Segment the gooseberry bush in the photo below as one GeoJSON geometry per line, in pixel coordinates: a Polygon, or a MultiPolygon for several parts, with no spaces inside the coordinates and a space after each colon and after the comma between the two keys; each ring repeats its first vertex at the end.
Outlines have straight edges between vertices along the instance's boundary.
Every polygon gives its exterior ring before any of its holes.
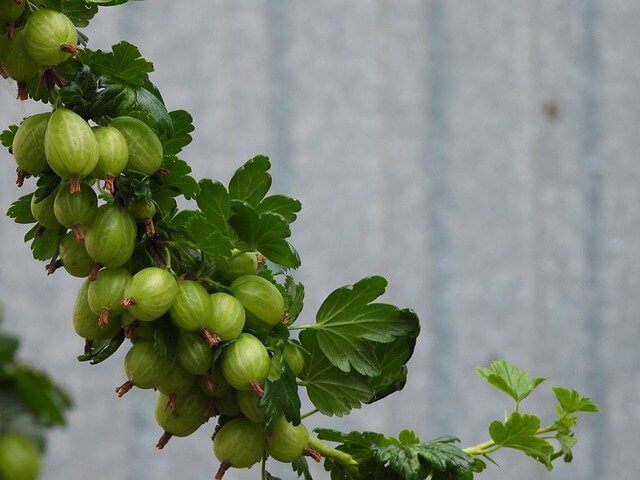
{"type": "Polygon", "coordinates": [[[523,411],[521,404],[546,378],[535,378],[503,359],[477,371],[481,377],[513,399],[513,411],[490,424],[488,441],[463,449],[452,435],[425,442],[406,429],[395,438],[372,432],[342,432],[317,428],[312,435],[302,422],[317,413],[339,417],[403,389],[420,326],[415,312],[377,301],[386,289],[386,279],[374,275],[331,292],[318,311],[315,322],[298,326],[306,289],[291,275],[301,262],[289,240],[291,226],[302,209],[298,199],[271,193],[270,160],[258,155],[239,168],[227,184],[209,179],[195,180],[180,152],[192,141],[192,117],[184,110],[170,110],[150,78],[153,68],[134,45],[122,40],[107,51],[88,49],[84,28],[101,7],[122,4],[127,0],[0,0],[0,16],[5,34],[0,43],[1,73],[17,83],[18,98],[43,102],[43,111],[4,131],[0,139],[17,161],[17,186],[30,182],[33,191],[17,199],[7,212],[19,224],[33,225],[25,236],[35,259],[45,261],[49,275],[60,269],[83,279],[71,314],[74,331],[86,341],[80,361],[100,364],[128,342],[123,382],[116,390],[121,397],[133,388],[158,390],[155,418],[160,428],[158,448],[163,449],[172,438],[189,436],[214,417],[213,450],[221,465],[215,477],[219,480],[229,468],[246,468],[262,462],[262,478],[273,478],[267,471],[267,459],[291,464],[297,475],[311,478],[306,457],[323,462],[332,479],[470,479],[484,469],[498,449],[517,449],[550,469],[557,458],[571,461],[577,413],[598,411],[594,402],[570,389],[554,387],[556,418],[543,427],[538,416],[523,411]],[[305,392],[315,409],[301,414],[301,392],[305,392]]]}
{"type": "MultiPolygon", "coordinates": [[[[0,480],[33,480],[38,477],[42,464],[42,454],[46,447],[45,431],[55,426],[65,425],[65,412],[72,404],[67,394],[49,378],[47,374],[18,359],[19,339],[0,328],[0,480]]],[[[3,320],[0,315],[0,327],[3,320]]]]}

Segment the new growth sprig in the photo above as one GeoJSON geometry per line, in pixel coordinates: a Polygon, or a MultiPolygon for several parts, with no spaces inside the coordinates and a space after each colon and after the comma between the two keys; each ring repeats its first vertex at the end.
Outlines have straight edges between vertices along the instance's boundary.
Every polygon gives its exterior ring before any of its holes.
{"type": "Polygon", "coordinates": [[[36,260],[45,261],[48,275],[61,269],[83,280],[71,314],[74,330],[86,341],[80,362],[102,363],[128,341],[124,382],[115,390],[120,397],[133,388],[159,390],[155,414],[160,431],[157,447],[162,450],[172,438],[190,435],[216,416],[212,447],[221,464],[215,478],[221,478],[227,470],[261,464],[262,478],[273,478],[267,471],[267,459],[291,464],[297,474],[311,479],[306,458],[322,461],[333,479],[469,479],[485,468],[485,464],[501,447],[520,450],[549,468],[558,457],[571,461],[576,413],[596,411],[595,404],[571,390],[556,388],[558,420],[543,428],[538,417],[521,412],[521,403],[541,382],[503,360],[478,373],[515,400],[514,412],[490,424],[488,441],[463,450],[454,436],[423,442],[413,432],[403,431],[396,439],[370,432],[341,433],[321,428],[314,437],[305,426],[314,414],[340,417],[403,389],[420,327],[415,312],[379,301],[388,284],[383,277],[371,276],[329,293],[312,322],[299,325],[306,290],[291,273],[302,263],[290,241],[291,227],[302,209],[299,200],[271,192],[270,159],[259,155],[242,165],[226,184],[210,179],[195,180],[181,152],[192,141],[192,117],[184,110],[170,110],[150,77],[154,67],[135,46],[123,40],[107,51],[89,49],[86,35],[79,32],[101,8],[127,1],[53,0],[28,1],[0,0],[0,14],[6,34],[0,41],[0,71],[17,82],[18,97],[42,102],[47,108],[3,132],[0,139],[17,160],[17,186],[32,185],[32,191],[16,200],[7,212],[17,223],[31,226],[25,237],[36,260]],[[301,414],[303,391],[315,408],[301,414]],[[192,209],[178,209],[177,197],[191,201],[192,209]]]}

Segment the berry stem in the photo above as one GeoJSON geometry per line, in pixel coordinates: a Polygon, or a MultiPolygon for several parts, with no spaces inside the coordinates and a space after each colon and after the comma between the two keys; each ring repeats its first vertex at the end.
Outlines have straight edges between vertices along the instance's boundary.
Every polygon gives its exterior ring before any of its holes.
{"type": "Polygon", "coordinates": [[[117,391],[116,392],[120,398],[123,396],[134,387],[134,385],[132,381],[129,380],[115,390],[117,391]]]}
{"type": "Polygon", "coordinates": [[[215,476],[215,480],[222,480],[222,479],[226,472],[230,467],[229,463],[223,462],[220,466],[215,476]]]}
{"type": "Polygon", "coordinates": [[[84,354],[87,355],[87,356],[91,354],[92,349],[93,345],[93,341],[91,340],[85,340],[84,350],[84,354]]]}
{"type": "Polygon", "coordinates": [[[28,96],[27,85],[25,81],[21,81],[17,82],[18,89],[17,98],[19,100],[24,101],[28,99],[28,96]]]}
{"type": "Polygon", "coordinates": [[[139,320],[135,320],[122,328],[124,328],[125,337],[130,338],[132,338],[135,334],[135,330],[139,325],[139,320]]]}
{"type": "Polygon", "coordinates": [[[9,74],[6,69],[6,67],[2,64],[0,62],[0,75],[3,79],[7,79],[9,78],[9,74]]]}
{"type": "Polygon", "coordinates": [[[213,392],[215,387],[213,379],[207,372],[204,376],[204,384],[207,390],[211,393],[213,392]]]}
{"type": "Polygon", "coordinates": [[[76,46],[69,44],[62,44],[60,47],[61,50],[68,53],[72,55],[76,55],[78,53],[78,49],[76,46]]]}
{"type": "Polygon", "coordinates": [[[57,260],[52,262],[45,266],[46,272],[47,270],[47,275],[51,275],[52,274],[59,268],[63,266],[63,262],[59,259],[57,260]]]}
{"type": "Polygon", "coordinates": [[[311,436],[309,440],[309,444],[308,448],[315,451],[326,458],[331,458],[343,465],[349,468],[354,468],[358,466],[358,462],[350,455],[327,445],[315,437],[311,436]]]}
{"type": "Polygon", "coordinates": [[[170,432],[165,431],[158,441],[156,445],[156,449],[162,450],[167,444],[172,437],[173,436],[170,432]]]}
{"type": "Polygon", "coordinates": [[[310,411],[305,413],[306,414],[301,415],[301,420],[306,418],[319,412],[319,411],[317,408],[310,411]]]}

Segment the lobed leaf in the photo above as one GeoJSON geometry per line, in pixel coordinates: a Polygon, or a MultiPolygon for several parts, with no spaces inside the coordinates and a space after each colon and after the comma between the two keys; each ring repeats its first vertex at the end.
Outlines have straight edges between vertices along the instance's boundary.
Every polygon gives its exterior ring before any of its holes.
{"type": "Polygon", "coordinates": [[[503,359],[493,361],[490,368],[477,367],[477,373],[491,384],[513,398],[517,404],[527,397],[536,388],[548,378],[541,377],[530,379],[529,374],[515,365],[503,359]]]}

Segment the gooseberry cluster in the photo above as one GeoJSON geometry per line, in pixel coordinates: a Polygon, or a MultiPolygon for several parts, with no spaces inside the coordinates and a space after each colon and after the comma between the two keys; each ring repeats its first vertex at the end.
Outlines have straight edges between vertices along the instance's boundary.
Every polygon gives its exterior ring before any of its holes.
{"type": "Polygon", "coordinates": [[[266,458],[292,464],[297,474],[310,478],[305,456],[324,461],[333,478],[358,479],[470,478],[486,466],[481,458],[502,447],[519,449],[548,466],[559,456],[569,459],[573,439],[574,413],[596,408],[590,400],[568,391],[557,394],[560,419],[541,430],[539,418],[518,413],[519,402],[541,383],[507,362],[497,362],[482,375],[517,401],[515,410],[491,440],[463,451],[452,436],[422,443],[412,432],[402,432],[397,440],[373,433],[318,431],[319,438],[311,436],[301,420],[315,413],[340,416],[402,389],[420,327],[414,311],[374,301],[385,292],[386,280],[371,276],[332,292],[319,309],[314,325],[294,326],[303,306],[304,287],[289,274],[301,261],[288,240],[291,226],[301,209],[300,201],[283,195],[267,195],[271,185],[270,161],[258,155],[237,170],[227,186],[207,178],[196,183],[186,162],[177,156],[191,140],[192,120],[187,111],[168,111],[157,87],[148,79],[153,67],[132,44],[121,42],[107,52],[86,48],[86,37],[76,32],[103,6],[119,4],[127,0],[72,0],[68,2],[0,0],[0,14],[6,33],[0,48],[1,71],[18,82],[18,98],[40,100],[53,109],[27,118],[0,136],[17,162],[18,186],[35,177],[36,190],[13,203],[7,214],[21,224],[35,224],[25,236],[36,259],[46,260],[49,275],[61,268],[84,281],[76,297],[72,315],[74,331],[86,341],[80,360],[98,364],[113,354],[128,338],[131,344],[125,358],[126,381],[115,390],[120,398],[133,388],[158,390],[155,418],[162,431],[157,447],[163,449],[171,437],[187,437],[217,415],[212,448],[221,465],[215,478],[220,479],[229,467],[248,468],[261,461],[264,479],[266,458]],[[302,416],[299,387],[304,387],[315,409],[302,416]],[[197,209],[178,209],[178,196],[195,202],[197,209]],[[546,440],[550,432],[558,432],[559,451],[546,440]],[[514,443],[510,430],[528,432],[514,443]],[[332,449],[319,439],[340,443],[332,449]]]}

